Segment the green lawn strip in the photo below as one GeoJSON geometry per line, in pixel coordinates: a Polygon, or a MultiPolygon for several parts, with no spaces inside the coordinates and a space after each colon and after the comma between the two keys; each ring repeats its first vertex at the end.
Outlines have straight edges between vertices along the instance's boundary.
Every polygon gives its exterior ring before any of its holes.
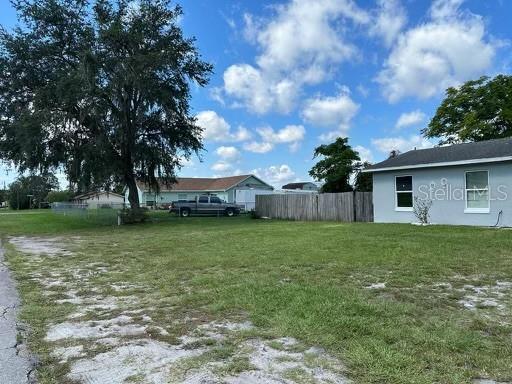
{"type": "MultiPolygon", "coordinates": [[[[396,383],[471,382],[471,378],[483,376],[505,381],[512,378],[512,346],[508,341],[512,335],[510,306],[504,320],[489,310],[482,314],[462,309],[457,302],[459,293],[441,295],[431,287],[441,282],[463,285],[467,281],[456,276],[471,279],[473,285],[495,284],[497,280],[512,281],[512,238],[509,231],[460,227],[417,227],[405,225],[314,223],[256,220],[245,218],[173,218],[159,213],[157,222],[142,225],[117,227],[90,226],[73,219],[50,215],[25,215],[20,225],[13,216],[8,218],[12,225],[0,224],[0,234],[25,234],[78,235],[82,239],[75,257],[60,259],[74,269],[77,260],[86,263],[101,262],[116,272],[92,277],[99,288],[118,282],[129,282],[142,287],[132,289],[144,304],[157,308],[149,315],[176,338],[194,327],[170,325],[177,318],[193,317],[199,322],[216,319],[249,317],[257,326],[273,335],[296,337],[305,345],[320,345],[346,363],[350,377],[359,383],[396,383]],[[374,283],[386,283],[386,288],[376,291],[363,288],[374,283]]],[[[45,310],[50,304],[35,284],[26,280],[31,265],[26,259],[9,250],[8,257],[19,281],[24,302],[23,317],[33,328],[32,346],[39,353],[44,352],[45,327],[63,316],[61,310],[45,310]]],[[[42,358],[42,371],[55,369],[50,359],[42,358]]],[[[43,268],[52,268],[49,261],[43,268]]]]}

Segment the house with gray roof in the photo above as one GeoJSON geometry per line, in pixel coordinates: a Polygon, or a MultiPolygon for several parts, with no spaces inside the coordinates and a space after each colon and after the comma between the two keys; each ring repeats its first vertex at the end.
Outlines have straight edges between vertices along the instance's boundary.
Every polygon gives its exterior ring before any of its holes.
{"type": "Polygon", "coordinates": [[[289,183],[282,186],[282,189],[286,191],[286,190],[293,191],[309,191],[318,192],[319,188],[315,183],[311,182],[295,182],[293,183],[289,183]]]}
{"type": "Polygon", "coordinates": [[[373,173],[373,188],[374,222],[417,223],[413,208],[421,201],[433,203],[430,209],[430,222],[440,224],[487,226],[503,226],[512,227],[512,138],[506,138],[479,142],[458,144],[409,151],[368,167],[365,171],[373,173]]]}

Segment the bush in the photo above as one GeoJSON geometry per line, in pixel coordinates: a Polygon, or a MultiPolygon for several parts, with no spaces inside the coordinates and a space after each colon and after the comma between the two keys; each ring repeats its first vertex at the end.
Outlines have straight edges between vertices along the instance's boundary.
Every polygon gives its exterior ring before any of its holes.
{"type": "Polygon", "coordinates": [[[72,195],[73,194],[69,191],[66,190],[62,191],[52,191],[48,193],[47,198],[48,203],[63,202],[67,202],[71,199],[72,195]]]}
{"type": "Polygon", "coordinates": [[[145,222],[148,218],[147,211],[148,210],[144,208],[132,209],[124,208],[126,209],[121,210],[119,214],[120,216],[121,224],[132,224],[141,223],[145,222]]]}
{"type": "Polygon", "coordinates": [[[428,199],[419,199],[418,197],[414,197],[414,202],[413,211],[420,224],[425,225],[429,224],[430,213],[429,215],[429,213],[433,203],[432,200],[428,199]]]}

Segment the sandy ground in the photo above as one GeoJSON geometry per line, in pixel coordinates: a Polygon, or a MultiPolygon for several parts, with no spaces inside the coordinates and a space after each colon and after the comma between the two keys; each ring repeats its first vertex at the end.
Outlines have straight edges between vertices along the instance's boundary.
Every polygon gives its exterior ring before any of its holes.
{"type": "MultiPolygon", "coordinates": [[[[65,245],[81,239],[14,237],[8,240],[20,251],[26,254],[27,262],[33,266],[32,278],[49,297],[58,293],[55,304],[73,304],[73,312],[63,321],[49,325],[45,339],[52,351],[52,355],[59,363],[69,365],[67,379],[86,384],[107,383],[174,383],[203,384],[211,383],[250,384],[324,383],[339,384],[349,383],[343,363],[318,346],[307,346],[292,338],[269,339],[254,335],[263,334],[248,321],[231,321],[224,319],[199,325],[172,342],[166,341],[168,331],[177,326],[183,328],[179,321],[163,324],[150,318],[153,309],[141,301],[133,290],[150,290],[127,281],[118,281],[100,289],[91,281],[92,277],[119,272],[101,263],[74,262],[72,271],[64,261],[60,267],[45,270],[44,263],[45,258],[70,258],[74,253],[65,245]],[[105,291],[116,293],[109,296],[105,291]]],[[[428,290],[431,294],[450,297],[455,294],[459,299],[455,303],[463,311],[479,311],[493,320],[507,314],[512,303],[512,281],[498,281],[490,285],[478,285],[479,278],[455,276],[448,282],[441,282],[428,287],[416,287],[428,290]]],[[[389,287],[381,281],[363,287],[370,290],[383,291],[389,287]]],[[[473,384],[509,384],[482,378],[473,380],[473,384]]]]}
{"type": "Polygon", "coordinates": [[[17,249],[27,255],[28,262],[34,265],[32,279],[40,284],[45,293],[50,296],[57,292],[66,296],[54,302],[73,304],[74,311],[64,321],[50,325],[45,338],[52,350],[52,355],[62,364],[69,364],[68,379],[87,384],[136,382],[157,384],[164,383],[230,383],[234,384],[321,383],[341,384],[348,383],[343,363],[328,354],[319,346],[306,346],[292,338],[266,339],[252,335],[259,333],[249,321],[230,322],[226,319],[199,325],[173,343],[164,341],[172,324],[163,324],[153,321],[150,315],[151,311],[129,290],[133,288],[144,289],[129,282],[117,282],[110,287],[117,295],[105,295],[90,282],[91,276],[113,273],[106,265],[95,263],[75,265],[70,279],[70,270],[64,265],[46,272],[42,266],[44,258],[67,258],[73,253],[64,246],[63,238],[42,238],[16,237],[9,240],[17,249]],[[89,292],[85,297],[78,292],[89,292]]]}

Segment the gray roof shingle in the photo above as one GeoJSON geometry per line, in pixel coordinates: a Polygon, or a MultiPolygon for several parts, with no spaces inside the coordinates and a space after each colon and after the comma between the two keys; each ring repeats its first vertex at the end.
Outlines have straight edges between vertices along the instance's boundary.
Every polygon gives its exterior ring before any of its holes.
{"type": "Polygon", "coordinates": [[[457,144],[426,149],[412,150],[373,165],[365,169],[367,171],[373,171],[389,169],[393,169],[398,167],[406,169],[407,167],[416,168],[424,166],[434,166],[439,163],[439,166],[450,165],[442,163],[447,163],[469,161],[473,162],[480,160],[485,163],[487,159],[512,157],[512,138],[506,138],[477,142],[457,144]]]}

